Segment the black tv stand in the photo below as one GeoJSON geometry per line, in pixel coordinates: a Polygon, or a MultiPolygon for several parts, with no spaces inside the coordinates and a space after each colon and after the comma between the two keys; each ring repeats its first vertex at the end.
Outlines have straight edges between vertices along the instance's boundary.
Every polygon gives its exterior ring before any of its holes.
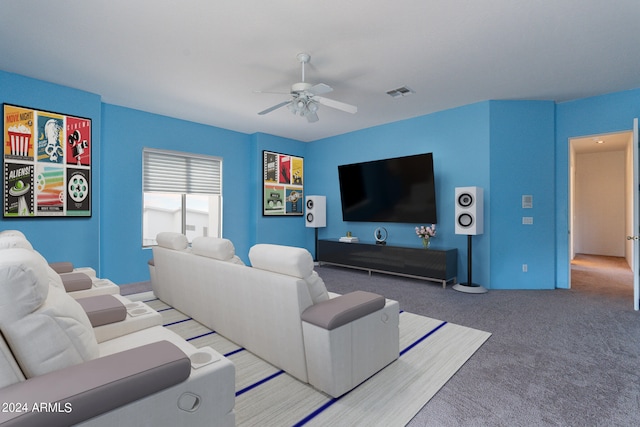
{"type": "Polygon", "coordinates": [[[451,282],[455,283],[457,278],[457,249],[426,249],[422,248],[384,245],[369,243],[351,243],[341,242],[337,239],[327,239],[325,240],[318,240],[317,259],[320,263],[364,270],[370,273],[374,272],[439,282],[445,288],[447,283],[451,282]]]}

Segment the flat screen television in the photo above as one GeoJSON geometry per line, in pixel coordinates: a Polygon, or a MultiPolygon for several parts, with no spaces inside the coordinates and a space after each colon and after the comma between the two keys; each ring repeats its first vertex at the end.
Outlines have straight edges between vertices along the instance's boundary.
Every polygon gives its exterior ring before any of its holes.
{"type": "Polygon", "coordinates": [[[437,223],[435,186],[432,153],[421,154],[338,166],[343,221],[370,222],[427,223],[437,223]]]}

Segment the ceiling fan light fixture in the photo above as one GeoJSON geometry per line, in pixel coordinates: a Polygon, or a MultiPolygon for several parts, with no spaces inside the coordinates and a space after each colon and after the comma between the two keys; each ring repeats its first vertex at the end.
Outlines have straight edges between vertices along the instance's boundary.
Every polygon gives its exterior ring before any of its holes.
{"type": "Polygon", "coordinates": [[[264,115],[280,108],[286,106],[292,114],[307,118],[310,123],[317,122],[319,119],[316,113],[320,104],[339,110],[353,114],[357,112],[357,107],[345,103],[320,96],[333,91],[333,90],[328,84],[320,83],[313,85],[305,81],[305,64],[310,61],[310,55],[303,53],[297,55],[297,60],[301,63],[302,81],[292,85],[290,90],[291,98],[289,101],[285,101],[259,112],[258,115],[264,115]]]}

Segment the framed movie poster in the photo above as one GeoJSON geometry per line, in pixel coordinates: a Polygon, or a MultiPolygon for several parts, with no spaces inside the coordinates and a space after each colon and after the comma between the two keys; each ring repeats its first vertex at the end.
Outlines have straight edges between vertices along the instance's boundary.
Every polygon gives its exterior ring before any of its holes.
{"type": "Polygon", "coordinates": [[[3,171],[3,214],[4,218],[19,217],[91,217],[91,159],[92,137],[91,119],[32,109],[8,104],[4,104],[3,113],[4,130],[3,171]]]}
{"type": "Polygon", "coordinates": [[[303,215],[304,207],[303,178],[304,164],[303,158],[284,154],[267,151],[263,151],[263,216],[280,216],[303,215]]]}

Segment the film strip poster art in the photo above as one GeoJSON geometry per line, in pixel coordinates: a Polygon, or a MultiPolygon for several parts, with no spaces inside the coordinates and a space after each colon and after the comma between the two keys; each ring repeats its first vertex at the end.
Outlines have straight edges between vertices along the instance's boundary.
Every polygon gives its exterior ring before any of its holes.
{"type": "Polygon", "coordinates": [[[28,217],[34,215],[34,194],[33,171],[33,165],[10,162],[4,164],[4,181],[5,185],[4,202],[5,216],[28,217]]]}
{"type": "Polygon", "coordinates": [[[299,215],[303,215],[303,158],[274,152],[263,151],[263,172],[264,176],[263,189],[263,215],[268,216],[299,215]]]}
{"type": "Polygon", "coordinates": [[[82,214],[90,211],[90,175],[88,169],[81,169],[67,168],[67,215],[82,214]]]}
{"type": "Polygon", "coordinates": [[[6,104],[4,104],[3,116],[4,124],[4,217],[71,216],[91,216],[91,119],[82,118],[6,104]]]}

